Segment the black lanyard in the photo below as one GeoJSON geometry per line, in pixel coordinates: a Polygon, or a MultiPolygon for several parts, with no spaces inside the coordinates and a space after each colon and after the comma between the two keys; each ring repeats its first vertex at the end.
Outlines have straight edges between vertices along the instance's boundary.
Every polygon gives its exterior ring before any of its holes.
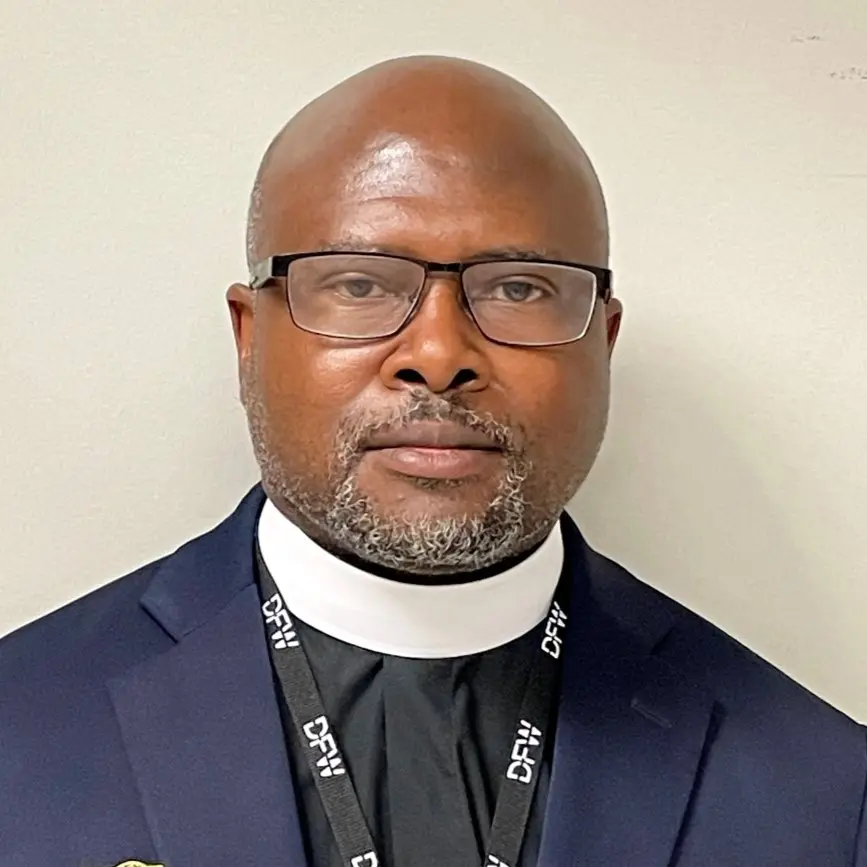
{"type": "MultiPolygon", "coordinates": [[[[272,577],[259,559],[263,612],[272,662],[288,709],[296,729],[345,867],[382,867],[331,724],[328,718],[311,668],[290,615],[272,577]]],[[[530,671],[513,742],[508,757],[504,757],[507,768],[501,782],[490,833],[487,855],[481,867],[516,867],[525,835],[549,728],[554,724],[552,710],[556,695],[567,615],[568,579],[560,579],[543,631],[536,661],[530,671]]]]}

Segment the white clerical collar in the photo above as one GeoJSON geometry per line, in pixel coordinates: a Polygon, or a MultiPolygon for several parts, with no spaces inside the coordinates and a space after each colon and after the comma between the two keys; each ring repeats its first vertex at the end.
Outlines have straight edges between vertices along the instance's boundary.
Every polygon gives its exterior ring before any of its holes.
{"type": "Polygon", "coordinates": [[[523,561],[505,571],[488,578],[464,583],[433,586],[405,583],[376,576],[339,559],[314,542],[267,500],[258,521],[258,542],[262,557],[290,612],[301,621],[334,638],[379,653],[411,658],[449,658],[480,653],[503,645],[531,630],[546,617],[563,567],[563,542],[559,522],[541,545],[523,561]]]}

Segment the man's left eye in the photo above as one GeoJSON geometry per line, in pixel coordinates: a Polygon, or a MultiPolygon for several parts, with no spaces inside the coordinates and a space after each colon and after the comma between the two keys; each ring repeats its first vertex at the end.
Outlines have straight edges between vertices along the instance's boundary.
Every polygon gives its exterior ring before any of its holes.
{"type": "Polygon", "coordinates": [[[518,280],[499,283],[494,290],[494,296],[501,300],[516,302],[526,301],[538,296],[541,292],[540,288],[534,284],[526,281],[519,281],[518,280]]]}

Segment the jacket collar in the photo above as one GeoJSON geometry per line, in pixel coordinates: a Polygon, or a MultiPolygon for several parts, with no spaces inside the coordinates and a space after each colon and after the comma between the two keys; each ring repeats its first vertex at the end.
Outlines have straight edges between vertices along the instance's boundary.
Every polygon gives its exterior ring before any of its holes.
{"type": "Polygon", "coordinates": [[[232,514],[212,530],[190,541],[164,561],[141,598],[141,605],[163,628],[177,642],[216,616],[237,594],[255,583],[254,558],[256,524],[266,497],[260,485],[256,485],[245,496],[232,514]]]}

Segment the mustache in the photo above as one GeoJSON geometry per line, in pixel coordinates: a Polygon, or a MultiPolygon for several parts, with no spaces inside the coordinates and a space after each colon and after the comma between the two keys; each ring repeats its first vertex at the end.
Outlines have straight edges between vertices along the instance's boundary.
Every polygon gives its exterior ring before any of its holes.
{"type": "Polygon", "coordinates": [[[524,437],[520,428],[507,422],[500,421],[489,414],[477,412],[460,405],[455,399],[444,398],[424,392],[414,392],[401,404],[393,407],[385,412],[363,411],[347,415],[340,423],[337,435],[338,454],[343,458],[342,463],[359,456],[363,451],[363,444],[375,435],[396,432],[418,422],[448,422],[484,435],[506,454],[514,456],[520,454],[524,437]]]}

